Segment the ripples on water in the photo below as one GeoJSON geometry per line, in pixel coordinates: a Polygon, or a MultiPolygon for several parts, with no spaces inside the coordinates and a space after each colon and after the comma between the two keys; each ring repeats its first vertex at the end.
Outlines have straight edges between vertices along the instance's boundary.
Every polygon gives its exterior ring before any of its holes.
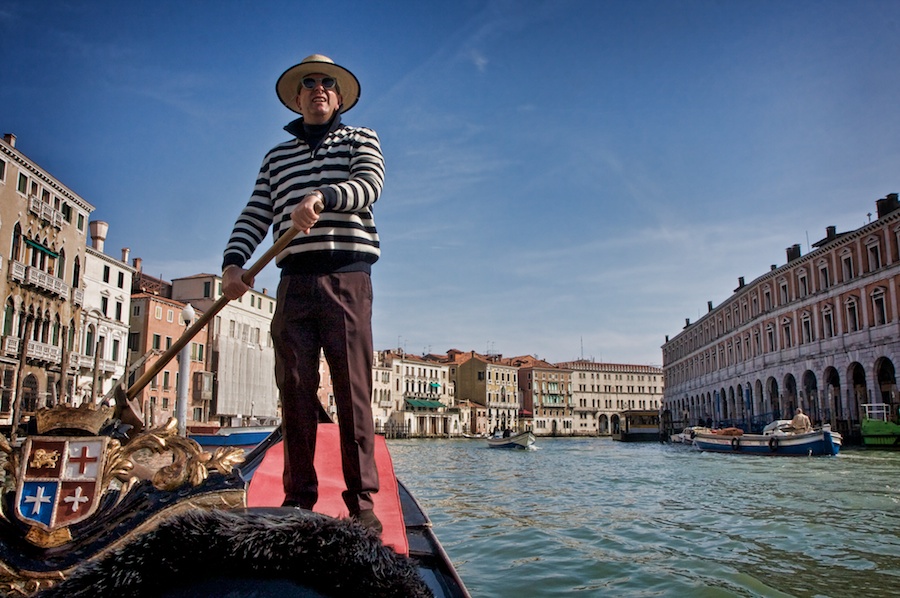
{"type": "Polygon", "coordinates": [[[491,450],[480,440],[389,440],[396,472],[429,514],[437,534],[473,596],[542,596],[576,592],[586,595],[645,596],[900,596],[900,453],[848,449],[836,458],[784,458],[702,453],[686,447],[648,443],[630,444],[595,438],[575,439],[537,439],[538,451],[491,450]]]}

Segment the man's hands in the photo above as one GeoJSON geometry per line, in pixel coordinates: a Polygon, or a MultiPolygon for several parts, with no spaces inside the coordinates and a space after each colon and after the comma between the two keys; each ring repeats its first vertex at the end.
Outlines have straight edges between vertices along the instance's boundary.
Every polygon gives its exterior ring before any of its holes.
{"type": "MultiPolygon", "coordinates": [[[[324,208],[324,195],[317,190],[305,196],[297,206],[291,212],[292,227],[307,235],[319,219],[319,215],[324,208]]],[[[242,279],[247,270],[232,264],[224,270],[222,275],[223,283],[223,294],[230,300],[235,300],[247,292],[255,284],[253,279],[247,282],[242,279]]]]}
{"type": "Polygon", "coordinates": [[[306,234],[309,234],[310,230],[319,220],[319,214],[324,208],[324,197],[320,191],[314,191],[306,196],[291,212],[291,218],[293,227],[306,234]]]}
{"type": "Polygon", "coordinates": [[[252,279],[249,285],[244,282],[242,277],[246,270],[237,266],[229,266],[224,271],[222,275],[223,281],[223,294],[230,300],[234,300],[240,297],[250,289],[254,281],[252,279]]]}

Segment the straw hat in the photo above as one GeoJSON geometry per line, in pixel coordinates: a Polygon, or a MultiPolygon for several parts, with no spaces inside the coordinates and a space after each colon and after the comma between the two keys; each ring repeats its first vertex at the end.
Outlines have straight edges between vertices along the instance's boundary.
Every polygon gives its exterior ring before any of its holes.
{"type": "Polygon", "coordinates": [[[339,110],[342,113],[350,110],[358,101],[360,94],[360,85],[358,80],[349,70],[336,64],[329,57],[319,54],[313,54],[303,59],[300,63],[289,68],[280,76],[276,84],[276,93],[283,104],[292,111],[299,113],[296,103],[298,88],[302,79],[312,74],[320,73],[334,78],[337,82],[343,102],[339,110]]]}

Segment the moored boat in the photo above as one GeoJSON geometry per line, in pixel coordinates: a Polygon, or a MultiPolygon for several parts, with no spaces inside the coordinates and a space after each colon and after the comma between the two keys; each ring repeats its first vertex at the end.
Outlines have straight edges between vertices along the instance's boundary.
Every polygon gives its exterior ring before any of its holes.
{"type": "Polygon", "coordinates": [[[661,435],[659,413],[653,410],[628,410],[623,412],[617,428],[611,435],[612,439],[617,441],[630,442],[664,441],[665,437],[661,435]]]}
{"type": "Polygon", "coordinates": [[[766,426],[761,434],[747,434],[738,429],[712,430],[705,432],[695,433],[693,443],[696,448],[703,451],[778,456],[836,456],[841,448],[842,438],[839,433],[831,431],[829,426],[802,433],[794,433],[790,420],[776,420],[766,426]]]}
{"type": "Polygon", "coordinates": [[[530,431],[527,431],[506,437],[500,436],[494,436],[486,439],[489,448],[512,449],[530,449],[535,443],[535,435],[530,431]]]}
{"type": "Polygon", "coordinates": [[[861,434],[864,446],[876,448],[900,448],[900,426],[897,422],[896,418],[892,419],[892,405],[884,403],[870,403],[864,405],[864,415],[861,425],[861,434]]]}
{"type": "Polygon", "coordinates": [[[278,426],[243,426],[239,427],[222,427],[214,433],[191,433],[187,436],[203,447],[220,447],[227,446],[251,449],[259,444],[276,430],[278,426]]]}
{"type": "Polygon", "coordinates": [[[710,428],[703,426],[690,426],[685,428],[680,432],[674,433],[670,435],[670,442],[677,444],[682,444],[691,445],[696,434],[700,432],[709,432],[710,428]]]}

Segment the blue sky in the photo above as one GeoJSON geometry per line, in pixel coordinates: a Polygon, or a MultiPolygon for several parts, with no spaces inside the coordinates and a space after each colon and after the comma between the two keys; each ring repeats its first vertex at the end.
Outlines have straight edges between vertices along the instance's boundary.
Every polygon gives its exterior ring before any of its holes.
{"type": "MultiPolygon", "coordinates": [[[[538,1],[484,0],[316,3],[299,1],[131,2],[4,0],[0,5],[0,130],[18,135],[18,148],[97,208],[92,217],[110,222],[106,253],[129,247],[148,273],[170,279],[219,270],[222,251],[235,218],[249,195],[264,152],[288,136],[281,128],[294,116],[278,102],[273,85],[282,71],[312,53],[324,53],[355,72],[362,84],[361,100],[344,121],[378,130],[387,162],[387,183],[375,214],[382,240],[382,258],[374,269],[376,346],[415,353],[470,349],[559,360],[584,359],[660,365],[663,340],[728,297],[742,275],[748,282],[785,260],[785,248],[800,242],[805,253],[830,224],[847,231],[865,223],[876,199],[900,190],[900,58],[897,48],[900,2],[889,1],[538,1]]],[[[278,270],[272,265],[256,281],[274,294],[278,270]]]]}

